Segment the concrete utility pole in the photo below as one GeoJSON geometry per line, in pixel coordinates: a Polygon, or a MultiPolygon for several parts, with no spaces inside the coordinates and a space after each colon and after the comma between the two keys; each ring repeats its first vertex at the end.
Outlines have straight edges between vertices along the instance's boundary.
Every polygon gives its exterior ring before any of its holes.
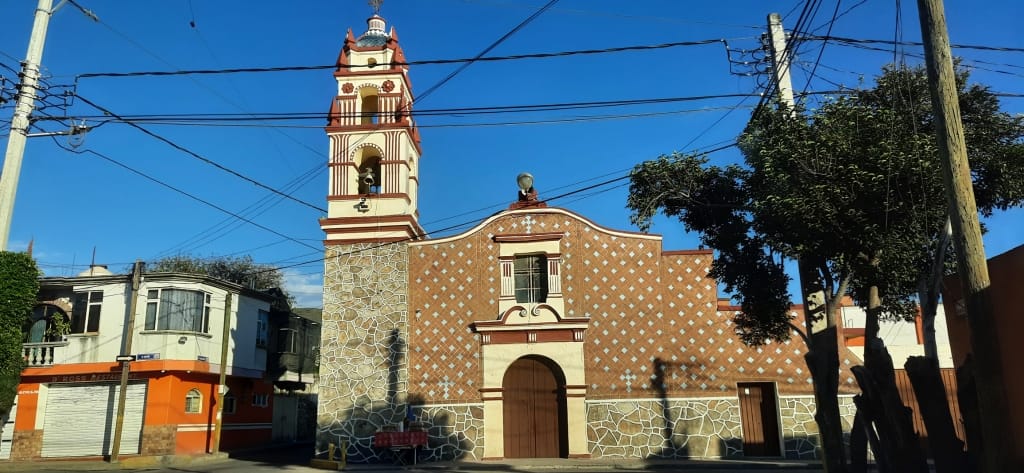
{"type": "Polygon", "coordinates": [[[0,176],[0,250],[7,250],[8,242],[13,215],[16,192],[30,122],[29,118],[34,108],[40,65],[50,16],[52,15],[52,0],[39,0],[35,13],[34,21],[25,61],[22,66],[21,80],[10,130],[2,172],[0,176]]]}
{"type": "MultiPolygon", "coordinates": [[[[144,264],[141,260],[136,260],[133,267],[127,322],[124,332],[124,346],[120,358],[126,358],[131,356],[132,344],[139,293],[144,264]]],[[[116,414],[114,435],[111,446],[110,463],[117,463],[118,459],[123,429],[127,387],[130,373],[130,361],[121,359],[122,366],[119,395],[116,414]]]]}
{"type": "Polygon", "coordinates": [[[998,330],[995,323],[990,291],[990,283],[964,138],[954,71],[942,0],[917,0],[939,149],[941,153],[958,267],[964,299],[966,303],[975,371],[982,440],[981,445],[970,445],[970,449],[981,448],[981,464],[985,472],[1021,471],[1019,461],[1015,456],[1015,443],[1005,388],[998,330]]]}
{"type": "MultiPolygon", "coordinates": [[[[797,260],[805,322],[806,338],[808,349],[805,359],[812,376],[817,404],[815,419],[819,426],[825,471],[832,473],[845,471],[846,461],[845,449],[840,435],[842,427],[837,396],[838,392],[838,343],[835,312],[829,311],[828,298],[813,267],[804,257],[797,260]]],[[[771,50],[774,77],[778,90],[780,102],[789,108],[792,119],[798,119],[790,73],[791,51],[787,48],[785,32],[780,15],[772,12],[768,17],[769,46],[771,50]]]]}

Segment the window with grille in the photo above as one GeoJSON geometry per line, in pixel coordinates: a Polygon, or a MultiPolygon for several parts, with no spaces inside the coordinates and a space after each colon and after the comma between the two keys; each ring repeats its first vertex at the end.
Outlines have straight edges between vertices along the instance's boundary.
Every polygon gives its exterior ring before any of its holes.
{"type": "Polygon", "coordinates": [[[547,297],[547,284],[546,257],[542,254],[534,254],[532,255],[517,255],[514,260],[514,279],[516,303],[545,302],[547,297]]]}

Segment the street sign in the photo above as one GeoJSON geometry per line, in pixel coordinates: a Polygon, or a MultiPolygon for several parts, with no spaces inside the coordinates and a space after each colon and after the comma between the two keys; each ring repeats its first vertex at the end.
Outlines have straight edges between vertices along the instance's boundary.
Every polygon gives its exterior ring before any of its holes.
{"type": "Polygon", "coordinates": [[[135,361],[136,357],[133,355],[118,355],[115,359],[115,361],[120,362],[128,362],[135,361]]]}
{"type": "Polygon", "coordinates": [[[137,361],[148,360],[156,360],[160,359],[160,353],[140,353],[135,356],[137,361]]]}

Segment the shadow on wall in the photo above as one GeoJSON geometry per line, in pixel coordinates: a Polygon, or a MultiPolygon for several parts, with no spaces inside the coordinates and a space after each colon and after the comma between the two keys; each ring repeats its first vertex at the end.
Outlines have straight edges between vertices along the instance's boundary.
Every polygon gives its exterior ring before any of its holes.
{"type": "Polygon", "coordinates": [[[387,354],[381,361],[381,368],[387,367],[387,376],[384,388],[375,399],[373,386],[353,385],[353,389],[363,391],[355,400],[352,406],[338,416],[336,421],[328,425],[320,425],[316,448],[316,457],[326,458],[329,443],[333,443],[339,450],[344,444],[348,462],[355,463],[393,462],[396,454],[407,453],[374,448],[373,435],[379,432],[393,432],[401,430],[420,430],[428,432],[428,446],[419,450],[419,461],[437,461],[461,459],[474,448],[461,433],[455,432],[455,421],[447,411],[428,412],[421,397],[408,394],[403,388],[401,376],[405,361],[406,344],[397,328],[389,332],[387,344],[387,354]]]}

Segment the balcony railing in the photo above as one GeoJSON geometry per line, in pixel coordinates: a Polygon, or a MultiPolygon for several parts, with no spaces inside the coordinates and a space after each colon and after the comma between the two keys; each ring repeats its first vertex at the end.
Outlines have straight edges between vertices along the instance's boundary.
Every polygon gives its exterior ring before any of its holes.
{"type": "Polygon", "coordinates": [[[58,342],[23,343],[23,357],[25,361],[26,367],[33,367],[50,366],[54,364],[54,361],[60,353],[60,349],[68,346],[70,342],[64,341],[58,342]]]}

